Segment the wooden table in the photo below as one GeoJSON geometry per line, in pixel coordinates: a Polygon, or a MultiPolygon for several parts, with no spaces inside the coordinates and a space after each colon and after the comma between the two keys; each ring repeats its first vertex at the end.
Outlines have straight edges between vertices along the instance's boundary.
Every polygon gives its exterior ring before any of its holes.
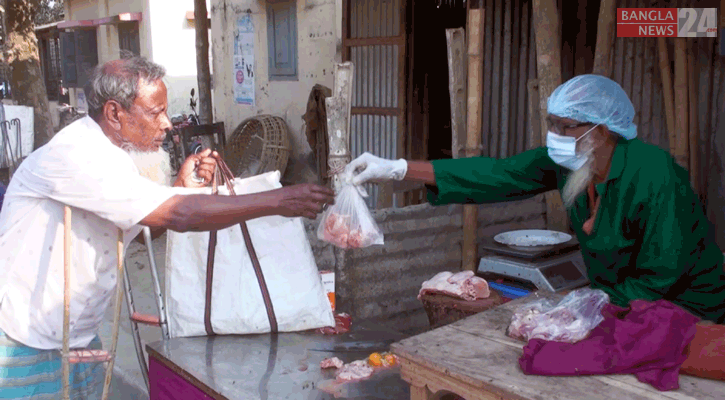
{"type": "Polygon", "coordinates": [[[334,370],[321,370],[320,363],[324,358],[336,356],[345,363],[366,358],[372,352],[387,351],[391,343],[404,339],[404,335],[367,321],[353,322],[351,332],[341,335],[324,335],[312,332],[282,333],[275,335],[249,335],[179,338],[154,343],[147,345],[149,357],[150,400],[210,399],[231,400],[246,399],[334,399],[333,392],[339,398],[394,400],[409,397],[409,385],[401,379],[398,370],[373,375],[371,379],[354,384],[338,385],[334,383],[334,370]],[[321,388],[335,389],[332,393],[321,388]]]}
{"type": "Polygon", "coordinates": [[[679,382],[681,388],[675,391],[661,392],[649,385],[640,382],[632,375],[610,375],[567,377],[556,377],[525,375],[521,370],[518,363],[524,343],[510,338],[505,334],[515,307],[536,298],[547,297],[558,299],[561,295],[535,293],[525,298],[521,298],[434,330],[394,343],[390,348],[401,360],[401,377],[411,385],[411,400],[431,399],[442,392],[454,393],[468,400],[497,399],[598,399],[606,400],[643,399],[723,399],[725,395],[725,383],[681,375],[679,382]]]}

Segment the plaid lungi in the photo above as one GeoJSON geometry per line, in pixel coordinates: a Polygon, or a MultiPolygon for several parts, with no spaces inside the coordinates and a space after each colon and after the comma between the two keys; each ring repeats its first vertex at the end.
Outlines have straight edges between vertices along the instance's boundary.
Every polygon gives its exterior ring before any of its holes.
{"type": "MultiPolygon", "coordinates": [[[[4,332],[0,331],[0,399],[57,400],[62,399],[62,380],[61,353],[57,350],[40,350],[28,347],[8,337],[4,332]]],[[[70,379],[71,385],[70,398],[74,400],[96,400],[101,398],[105,370],[102,363],[81,364],[70,364],[70,379]]],[[[100,339],[96,336],[90,344],[87,349],[102,349],[100,339]]]]}

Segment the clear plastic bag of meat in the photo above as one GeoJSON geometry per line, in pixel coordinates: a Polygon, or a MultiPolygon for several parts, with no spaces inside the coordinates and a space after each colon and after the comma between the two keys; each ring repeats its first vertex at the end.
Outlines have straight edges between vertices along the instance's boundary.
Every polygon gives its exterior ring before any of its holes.
{"type": "Polygon", "coordinates": [[[593,328],[603,321],[601,310],[609,301],[608,294],[598,289],[583,288],[574,291],[565,296],[557,305],[545,299],[537,300],[523,305],[516,309],[508,329],[508,336],[526,341],[536,338],[551,341],[574,343],[585,338],[593,328]]]}
{"type": "Polygon", "coordinates": [[[367,194],[364,188],[345,182],[335,198],[335,204],[329,207],[323,214],[317,233],[319,239],[344,249],[364,248],[373,245],[384,245],[384,237],[382,232],[375,221],[364,200],[367,194]]]}

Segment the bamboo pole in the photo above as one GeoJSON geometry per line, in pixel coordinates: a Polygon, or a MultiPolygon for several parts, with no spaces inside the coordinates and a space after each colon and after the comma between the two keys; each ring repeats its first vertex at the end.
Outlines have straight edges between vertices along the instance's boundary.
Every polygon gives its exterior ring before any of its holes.
{"type": "Polygon", "coordinates": [[[695,192],[698,196],[702,197],[702,189],[700,185],[700,178],[701,171],[700,167],[699,136],[700,132],[699,127],[698,101],[697,90],[697,78],[695,57],[695,53],[697,42],[689,41],[690,47],[688,54],[688,68],[687,66],[688,76],[689,116],[689,164],[691,183],[695,192]]]}
{"type": "Polygon", "coordinates": [[[517,118],[520,118],[517,125],[517,140],[518,140],[514,154],[521,153],[527,149],[528,133],[526,129],[528,122],[524,117],[528,106],[527,102],[528,78],[527,80],[529,59],[528,57],[529,51],[529,8],[527,4],[521,5],[521,15],[522,23],[520,29],[521,33],[520,38],[519,69],[519,76],[518,105],[517,107],[518,111],[517,118]]]}
{"type": "MultiPolygon", "coordinates": [[[[533,19],[536,32],[536,48],[539,88],[542,143],[546,141],[544,136],[548,130],[547,121],[547,102],[548,98],[555,88],[561,84],[561,43],[560,22],[557,7],[556,0],[533,0],[533,19]]],[[[568,218],[560,195],[558,191],[551,191],[546,194],[547,212],[547,228],[564,232],[569,230],[568,218]]]]}
{"type": "MultiPolygon", "coordinates": [[[[484,12],[479,0],[474,8],[474,3],[469,3],[467,30],[468,63],[467,130],[466,157],[480,156],[482,112],[482,87],[483,61],[482,57],[483,49],[483,28],[482,23],[484,12]]],[[[462,250],[463,260],[463,270],[475,271],[477,267],[477,249],[478,205],[463,205],[463,246],[462,250]]]]}
{"type": "Polygon", "coordinates": [[[530,125],[531,127],[529,134],[528,145],[528,149],[539,148],[541,145],[540,121],[539,95],[538,88],[538,80],[534,79],[528,81],[528,104],[530,125]]]}
{"type": "Polygon", "coordinates": [[[687,133],[689,128],[688,117],[688,86],[687,79],[688,75],[687,70],[687,38],[674,38],[675,50],[674,56],[675,62],[674,93],[674,101],[676,121],[676,142],[674,155],[678,164],[685,168],[689,168],[689,159],[688,154],[689,142],[687,133]]]}
{"type": "Polygon", "coordinates": [[[658,43],[659,63],[663,90],[662,92],[665,109],[666,120],[671,154],[675,156],[676,131],[673,93],[671,73],[669,58],[669,53],[666,38],[662,37],[657,37],[658,43]]]}
{"type": "Polygon", "coordinates": [[[447,47],[447,53],[449,72],[449,87],[451,111],[452,145],[451,149],[453,158],[459,158],[465,155],[464,151],[466,146],[466,66],[465,32],[463,28],[457,28],[455,29],[446,29],[447,47]]]}
{"type": "Polygon", "coordinates": [[[64,209],[64,304],[63,327],[62,360],[62,387],[64,400],[70,400],[70,359],[69,361],[70,351],[69,345],[70,337],[69,329],[70,307],[70,276],[71,254],[71,210],[69,206],[65,206],[64,209]]]}
{"type": "Polygon", "coordinates": [[[110,355],[106,370],[102,397],[102,400],[108,399],[113,373],[113,368],[117,352],[117,348],[120,324],[121,306],[123,295],[124,258],[124,232],[119,228],[117,243],[117,279],[114,308],[114,318],[111,347],[109,354],[110,355]]]}
{"type": "Polygon", "coordinates": [[[500,107],[497,111],[500,113],[498,130],[491,130],[490,135],[499,136],[498,143],[499,147],[498,151],[492,148],[492,156],[502,158],[507,157],[509,142],[511,140],[510,123],[509,116],[512,111],[510,107],[511,81],[511,61],[512,32],[511,15],[512,1],[506,1],[501,5],[504,9],[502,48],[501,90],[500,107]]]}

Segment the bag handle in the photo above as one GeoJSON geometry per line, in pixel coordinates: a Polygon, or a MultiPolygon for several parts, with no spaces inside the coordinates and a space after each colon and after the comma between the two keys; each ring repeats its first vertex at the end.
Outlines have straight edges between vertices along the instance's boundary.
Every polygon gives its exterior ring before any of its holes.
{"type": "MultiPolygon", "coordinates": [[[[278,333],[278,326],[270,294],[255,250],[253,245],[246,221],[242,221],[240,225],[245,242],[260,288],[265,305],[272,333],[278,333]]],[[[206,291],[205,313],[204,317],[206,330],[208,335],[215,335],[212,328],[211,319],[211,301],[214,263],[214,257],[217,239],[217,231],[211,231],[208,251],[206,291]]],[[[212,195],[218,194],[218,187],[219,183],[225,184],[227,188],[232,196],[236,195],[233,185],[234,175],[222,159],[218,159],[214,175],[212,179],[212,195]]]]}

